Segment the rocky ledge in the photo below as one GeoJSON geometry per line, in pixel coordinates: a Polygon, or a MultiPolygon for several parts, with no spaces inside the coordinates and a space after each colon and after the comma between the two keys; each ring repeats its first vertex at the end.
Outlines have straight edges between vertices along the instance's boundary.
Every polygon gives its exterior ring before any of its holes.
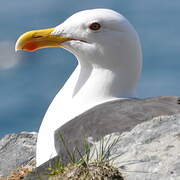
{"type": "MultiPolygon", "coordinates": [[[[113,159],[113,163],[115,167],[119,168],[120,171],[124,176],[126,180],[180,180],[180,114],[178,115],[157,117],[152,120],[138,125],[129,132],[121,133],[123,134],[115,133],[105,136],[105,140],[109,146],[111,144],[118,139],[117,143],[112,147],[111,151],[107,154],[106,159],[113,159]]],[[[96,149],[100,149],[100,142],[95,142],[96,149]]]]}
{"type": "MultiPolygon", "coordinates": [[[[180,114],[173,114],[175,115],[159,116],[154,118],[140,123],[125,132],[114,132],[107,135],[103,136],[103,141],[106,145],[106,147],[111,147],[111,149],[107,151],[105,158],[112,161],[114,167],[118,168],[124,179],[129,180],[176,180],[180,180],[180,114]]],[[[0,140],[0,177],[5,177],[18,168],[30,166],[34,166],[35,162],[35,153],[37,133],[23,132],[19,134],[13,134],[7,135],[0,140]]],[[[39,179],[38,177],[46,173],[48,165],[52,165],[55,159],[53,159],[37,168],[35,168],[34,173],[24,178],[27,180],[34,180],[39,179]]],[[[102,140],[88,139],[92,146],[91,147],[91,154],[101,148],[102,144],[102,140]]],[[[96,159],[96,152],[92,158],[96,159]]],[[[44,177],[43,180],[49,179],[48,177],[44,177]]]]}
{"type": "Polygon", "coordinates": [[[23,132],[19,134],[11,134],[7,135],[0,140],[0,177],[5,177],[9,175],[10,173],[18,168],[23,167],[34,166],[35,164],[35,151],[36,147],[37,133],[35,132],[23,132]]]}
{"type": "MultiPolygon", "coordinates": [[[[113,133],[102,138],[106,147],[111,147],[110,150],[106,150],[106,159],[111,160],[114,167],[118,168],[124,179],[129,180],[169,180],[180,180],[180,115],[176,113],[176,115],[156,117],[149,121],[144,122],[136,126],[128,132],[121,133],[113,133]]],[[[35,169],[34,173],[30,175],[25,178],[27,180],[31,180],[38,179],[38,177],[43,177],[43,180],[50,180],[48,176],[44,176],[45,173],[47,173],[47,166],[50,165],[51,167],[55,160],[50,160],[50,161],[39,167],[35,169]]],[[[91,148],[91,153],[95,155],[91,157],[96,159],[97,155],[96,153],[98,149],[102,149],[102,140],[99,141],[91,142],[93,145],[91,148]]]]}

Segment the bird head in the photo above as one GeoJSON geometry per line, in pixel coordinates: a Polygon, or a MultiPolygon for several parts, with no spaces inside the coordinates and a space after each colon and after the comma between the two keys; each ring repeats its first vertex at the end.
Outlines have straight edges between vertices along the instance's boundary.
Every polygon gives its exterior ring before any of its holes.
{"type": "Polygon", "coordinates": [[[139,41],[137,33],[127,19],[120,14],[112,10],[106,9],[93,9],[89,10],[81,11],[73,15],[66,20],[61,24],[53,28],[46,29],[42,30],[36,30],[27,32],[20,36],[16,44],[16,50],[33,51],[44,48],[53,47],[62,47],[73,53],[78,59],[83,61],[85,59],[90,63],[101,65],[114,66],[118,65],[118,59],[123,59],[124,63],[128,63],[129,59],[141,59],[141,50],[139,41]]]}

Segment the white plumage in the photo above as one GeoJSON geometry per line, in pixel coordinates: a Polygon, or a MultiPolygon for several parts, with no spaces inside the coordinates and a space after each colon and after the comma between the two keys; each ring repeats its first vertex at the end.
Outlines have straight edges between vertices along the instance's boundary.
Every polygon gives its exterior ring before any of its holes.
{"type": "Polygon", "coordinates": [[[51,104],[46,113],[40,128],[37,143],[37,154],[36,158],[38,166],[53,157],[57,154],[54,145],[54,133],[56,129],[87,110],[99,104],[115,99],[133,97],[134,95],[135,88],[140,76],[142,63],[141,50],[139,39],[137,33],[127,19],[115,11],[107,9],[94,9],[90,10],[87,10],[76,13],[54,29],[51,35],[57,37],[59,36],[71,39],[61,44],[64,48],[73,53],[76,57],[78,61],[78,65],[63,87],[58,93],[51,104]]]}

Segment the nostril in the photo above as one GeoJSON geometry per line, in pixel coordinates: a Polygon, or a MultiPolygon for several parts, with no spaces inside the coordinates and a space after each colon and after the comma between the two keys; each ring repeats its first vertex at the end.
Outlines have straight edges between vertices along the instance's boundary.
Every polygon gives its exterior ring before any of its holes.
{"type": "Polygon", "coordinates": [[[42,38],[44,36],[38,35],[34,35],[31,37],[36,38],[42,38]]]}

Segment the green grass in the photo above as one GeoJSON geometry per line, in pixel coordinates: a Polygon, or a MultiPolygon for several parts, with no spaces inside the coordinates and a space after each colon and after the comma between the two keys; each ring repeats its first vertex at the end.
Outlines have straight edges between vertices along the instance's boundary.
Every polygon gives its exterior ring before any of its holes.
{"type": "Polygon", "coordinates": [[[50,173],[46,174],[50,180],[62,180],[60,179],[67,180],[80,180],[103,179],[108,178],[108,180],[124,180],[121,174],[118,169],[113,166],[113,160],[117,158],[118,156],[109,159],[109,155],[111,152],[114,146],[118,143],[119,139],[120,138],[117,138],[110,143],[111,139],[111,136],[108,137],[108,139],[101,138],[99,142],[99,146],[95,145],[91,148],[89,144],[84,140],[83,145],[83,149],[81,152],[76,146],[73,151],[70,151],[66,142],[63,136],[64,135],[59,135],[61,141],[65,149],[68,158],[70,163],[68,164],[64,164],[63,162],[60,158],[54,163],[48,169],[50,173]]]}

